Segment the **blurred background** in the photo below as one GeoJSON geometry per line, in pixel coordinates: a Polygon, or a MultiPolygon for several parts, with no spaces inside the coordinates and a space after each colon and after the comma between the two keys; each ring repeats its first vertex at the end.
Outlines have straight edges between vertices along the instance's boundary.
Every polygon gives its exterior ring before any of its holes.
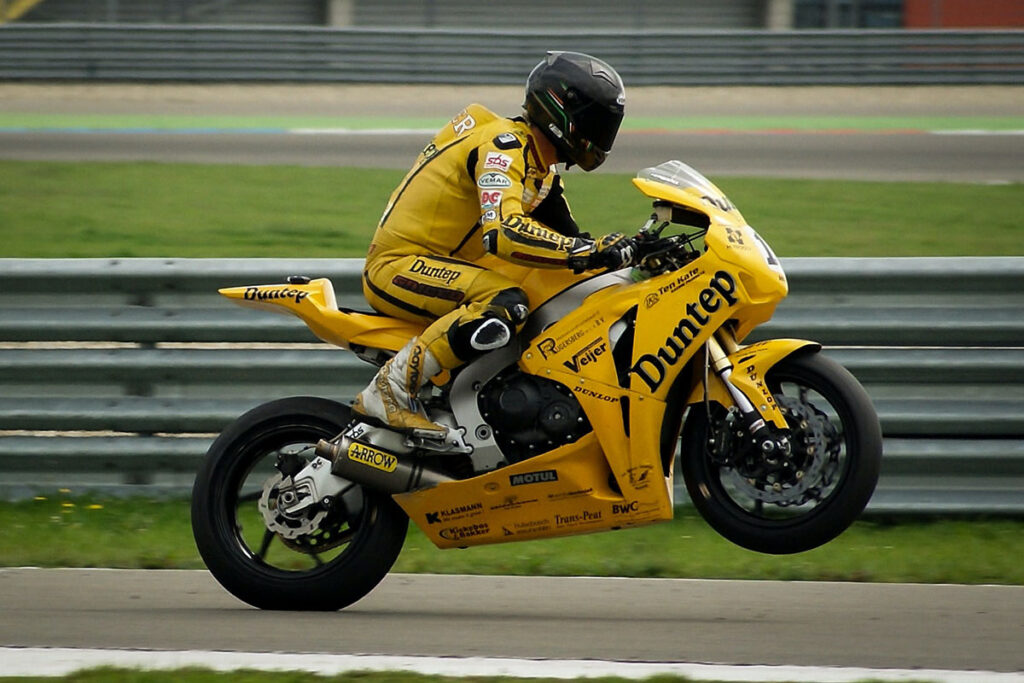
{"type": "Polygon", "coordinates": [[[375,82],[518,83],[543,49],[572,49],[602,55],[622,72],[627,85],[717,85],[1021,83],[1021,34],[1007,30],[1024,26],[1024,3],[1011,0],[639,0],[626,4],[613,0],[523,1],[505,4],[449,0],[0,0],[0,22],[6,22],[0,78],[114,79],[375,82]]]}
{"type": "Polygon", "coordinates": [[[637,0],[626,5],[616,0],[569,0],[557,3],[525,0],[504,6],[465,0],[6,0],[0,3],[4,21],[59,22],[235,24],[353,27],[384,26],[422,28],[464,27],[499,28],[506,22],[519,29],[549,28],[554,24],[579,28],[641,29],[690,28],[787,30],[792,29],[858,28],[862,29],[1002,27],[1024,26],[1024,5],[1014,0],[637,0]]]}
{"type": "MultiPolygon", "coordinates": [[[[316,341],[299,320],[236,308],[215,294],[218,287],[279,281],[293,272],[332,278],[342,306],[362,308],[361,259],[386,199],[433,133],[461,108],[475,100],[506,116],[519,113],[526,75],[547,50],[576,50],[602,57],[622,73],[627,89],[627,115],[613,153],[598,174],[571,171],[565,183],[580,225],[597,233],[638,228],[651,208],[628,181],[638,169],[679,157],[719,183],[784,261],[792,293],[759,335],[817,339],[867,387],[882,421],[885,453],[882,478],[864,521],[823,549],[793,557],[761,557],[727,544],[683,506],[673,523],[629,531],[439,554],[412,531],[398,571],[963,583],[1024,584],[1024,86],[1024,0],[182,0],[0,0],[0,566],[202,568],[192,543],[187,498],[197,468],[216,433],[255,404],[288,395],[318,395],[349,401],[374,368],[316,341]]],[[[594,609],[622,612],[622,622],[602,613],[591,630],[550,594],[518,599],[503,586],[499,618],[468,619],[472,655],[506,656],[522,632],[558,645],[574,632],[587,642],[559,651],[561,657],[608,657],[616,640],[625,658],[926,668],[1022,671],[1019,596],[947,607],[914,586],[903,600],[881,592],[889,612],[816,585],[806,592],[703,595],[675,621],[621,609],[673,603],[660,586],[638,601],[616,586],[592,601],[594,609]],[[554,620],[525,618],[542,599],[554,620]],[[905,604],[925,609],[881,620],[905,604]],[[665,650],[629,649],[660,640],[665,650]]],[[[116,588],[93,590],[72,573],[59,591],[51,573],[23,591],[0,569],[0,603],[0,644],[141,648],[268,647],[302,652],[348,648],[365,653],[351,633],[398,645],[400,654],[461,654],[436,638],[464,617],[459,586],[431,590],[446,607],[414,597],[339,632],[294,615],[267,629],[250,611],[213,608],[209,590],[139,587],[119,575],[116,588]],[[394,626],[408,615],[413,631],[394,626]]]]}

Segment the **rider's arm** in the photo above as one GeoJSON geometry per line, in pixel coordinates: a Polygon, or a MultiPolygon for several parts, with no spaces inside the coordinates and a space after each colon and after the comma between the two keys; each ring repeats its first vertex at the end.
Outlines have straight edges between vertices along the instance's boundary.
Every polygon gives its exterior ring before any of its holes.
{"type": "MultiPolygon", "coordinates": [[[[591,241],[584,238],[562,234],[548,227],[525,211],[523,197],[526,183],[531,182],[526,173],[526,151],[523,141],[507,133],[477,148],[474,170],[480,197],[482,236],[487,251],[511,262],[542,268],[568,268],[571,253],[586,246],[591,241]]],[[[559,193],[551,206],[557,208],[559,193]]]]}

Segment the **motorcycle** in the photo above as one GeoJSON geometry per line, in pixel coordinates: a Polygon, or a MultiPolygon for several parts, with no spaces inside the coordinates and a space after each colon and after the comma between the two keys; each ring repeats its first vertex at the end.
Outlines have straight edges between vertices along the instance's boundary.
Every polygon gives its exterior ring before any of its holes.
{"type": "MultiPolygon", "coordinates": [[[[771,554],[799,553],[831,541],[857,518],[873,494],[880,468],[883,437],[869,396],[849,372],[822,354],[820,344],[799,339],[772,339],[748,345],[740,343],[771,316],[789,288],[779,259],[722,191],[686,163],[672,161],[641,171],[632,183],[653,201],[653,213],[636,235],[636,266],[604,273],[526,269],[496,259],[486,264],[516,279],[530,298],[531,315],[513,343],[430,380],[420,397],[430,419],[449,428],[447,438],[431,440],[392,431],[353,414],[347,404],[321,397],[290,397],[259,405],[229,425],[211,446],[194,484],[191,515],[196,544],[209,570],[228,591],[249,604],[264,609],[336,610],[363,598],[387,574],[401,551],[410,518],[439,549],[565,536],[645,525],[673,519],[676,461],[695,509],[720,535],[744,548],[771,554]]],[[[423,327],[371,312],[339,309],[330,280],[293,276],[284,283],[226,288],[219,292],[236,303],[299,316],[319,338],[379,367],[423,327]]]]}

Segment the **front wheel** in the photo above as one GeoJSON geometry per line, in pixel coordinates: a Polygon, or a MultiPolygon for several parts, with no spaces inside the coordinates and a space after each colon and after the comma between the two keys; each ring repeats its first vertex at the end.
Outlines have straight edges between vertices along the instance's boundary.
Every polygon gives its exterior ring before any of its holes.
{"type": "Polygon", "coordinates": [[[269,402],[251,410],[226,428],[210,448],[194,484],[191,511],[193,532],[199,552],[212,574],[228,591],[245,602],[262,609],[314,610],[338,610],[365,596],[385,576],[397,558],[406,537],[408,518],[389,496],[350,484],[337,495],[299,514],[287,514],[290,477],[303,469],[314,456],[316,442],[336,436],[348,422],[350,409],[333,401],[310,397],[296,397],[269,402]]]}
{"type": "Polygon", "coordinates": [[[746,549],[773,554],[797,553],[814,548],[834,539],[860,515],[875,489],[881,464],[882,437],[877,415],[865,390],[845,368],[818,353],[793,355],[779,362],[766,375],[767,382],[792,431],[790,454],[770,458],[755,450],[735,414],[717,405],[691,407],[684,426],[681,467],[688,492],[699,513],[722,536],[746,549]]]}

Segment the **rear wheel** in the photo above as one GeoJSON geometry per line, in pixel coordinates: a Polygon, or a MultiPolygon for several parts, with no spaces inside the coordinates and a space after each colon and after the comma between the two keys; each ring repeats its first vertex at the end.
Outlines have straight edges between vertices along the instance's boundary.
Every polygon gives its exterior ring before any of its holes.
{"type": "Polygon", "coordinates": [[[792,451],[788,455],[769,458],[755,448],[735,414],[717,405],[711,406],[710,416],[703,405],[691,406],[683,431],[682,471],[690,497],[698,511],[719,534],[745,548],[774,555],[806,551],[830,541],[848,527],[862,512],[875,488],[881,464],[882,438],[877,416],[866,392],[845,368],[818,353],[787,357],[766,373],[769,387],[790,426],[792,451]]]}
{"type": "Polygon", "coordinates": [[[290,478],[313,459],[316,442],[336,436],[348,422],[350,409],[338,403],[310,396],[277,400],[254,408],[229,426],[212,445],[197,476],[192,495],[192,525],[197,547],[211,573],[231,594],[256,607],[266,609],[312,610],[337,610],[360,599],[374,588],[390,569],[403,546],[409,518],[389,496],[350,484],[327,502],[296,515],[285,513],[290,478]]]}

